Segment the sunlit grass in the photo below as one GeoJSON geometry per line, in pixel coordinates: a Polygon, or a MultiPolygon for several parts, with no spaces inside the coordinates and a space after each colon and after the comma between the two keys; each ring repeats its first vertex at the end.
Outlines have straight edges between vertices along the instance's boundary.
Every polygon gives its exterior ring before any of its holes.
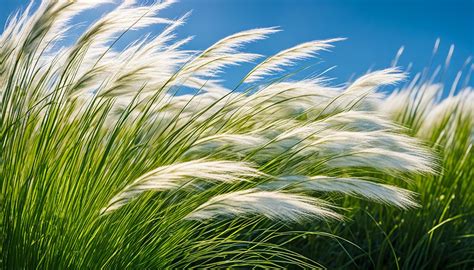
{"type": "Polygon", "coordinates": [[[372,268],[431,269],[470,269],[474,264],[474,200],[473,196],[474,156],[472,147],[474,139],[474,95],[472,89],[468,87],[459,90],[457,94],[446,97],[441,96],[446,92],[443,85],[420,81],[392,94],[380,106],[380,110],[388,115],[398,123],[408,128],[405,133],[423,140],[436,152],[440,160],[440,173],[432,176],[415,176],[410,182],[401,183],[392,178],[388,181],[417,192],[421,207],[407,211],[401,211],[392,208],[380,207],[350,199],[346,200],[343,205],[355,209],[349,214],[351,221],[331,227],[330,232],[356,243],[357,247],[351,244],[333,242],[333,245],[311,239],[298,244],[322,256],[315,256],[329,266],[340,267],[372,268]],[[342,244],[348,253],[340,253],[342,244]]]}
{"type": "MultiPolygon", "coordinates": [[[[320,76],[294,82],[284,74],[301,60],[316,56],[319,52],[329,50],[338,39],[306,42],[259,61],[235,89],[226,89],[220,83],[223,68],[241,63],[254,62],[263,56],[241,51],[245,44],[263,39],[279,30],[272,27],[240,32],[223,39],[201,52],[184,51],[180,47],[190,39],[177,40],[173,32],[186,18],[171,20],[158,17],[159,11],[167,7],[170,1],[142,6],[126,1],[90,25],[70,47],[61,47],[61,40],[68,38],[70,19],[107,1],[44,1],[34,12],[29,10],[12,18],[0,38],[1,153],[0,162],[2,221],[2,268],[158,268],[280,266],[321,267],[319,259],[295,246],[295,241],[310,235],[323,235],[326,243],[343,240],[344,232],[327,233],[313,227],[328,224],[335,226],[347,224],[345,208],[357,208],[366,200],[388,205],[382,210],[396,213],[428,203],[423,197],[418,200],[412,190],[420,191],[403,181],[410,181],[433,187],[440,177],[433,176],[448,169],[445,158],[439,163],[434,152],[453,140],[439,141],[421,135],[397,113],[387,114],[378,108],[385,98],[376,91],[380,86],[396,84],[406,77],[397,67],[368,73],[343,87],[331,87],[320,76]],[[132,41],[123,51],[114,46],[126,32],[139,30],[154,24],[166,24],[163,32],[132,41]],[[176,95],[182,88],[193,89],[190,94],[176,95]],[[339,204],[341,196],[357,197],[339,204]]],[[[465,146],[472,142],[472,126],[463,123],[455,125],[452,119],[420,129],[434,128],[444,134],[461,127],[464,141],[459,138],[459,153],[470,155],[465,146]]],[[[382,211],[371,203],[362,219],[382,211]]],[[[473,160],[467,156],[461,165],[451,161],[449,166],[464,166],[473,160]]],[[[466,185],[464,174],[459,174],[455,183],[466,185]]],[[[364,243],[365,239],[352,240],[352,246],[364,243]]],[[[388,212],[383,218],[394,218],[388,212]]]]}

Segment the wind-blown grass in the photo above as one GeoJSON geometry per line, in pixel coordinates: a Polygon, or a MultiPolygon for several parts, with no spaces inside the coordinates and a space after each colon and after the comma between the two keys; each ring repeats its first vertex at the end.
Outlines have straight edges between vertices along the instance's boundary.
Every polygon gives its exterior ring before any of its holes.
{"type": "MultiPolygon", "coordinates": [[[[417,193],[421,207],[407,211],[400,211],[392,208],[378,207],[358,201],[347,199],[342,204],[355,209],[348,214],[351,221],[329,227],[329,231],[359,246],[348,245],[341,241],[330,244],[321,242],[314,237],[294,244],[305,247],[302,249],[319,254],[317,258],[326,265],[336,268],[355,268],[364,269],[371,268],[380,269],[385,267],[396,269],[471,269],[474,265],[474,200],[473,196],[474,162],[473,146],[474,138],[474,93],[470,87],[450,88],[455,89],[447,97],[441,98],[446,91],[443,85],[433,83],[436,73],[431,80],[416,78],[406,87],[389,95],[380,105],[379,110],[406,128],[405,132],[411,136],[422,139],[440,156],[440,174],[414,177],[411,182],[399,184],[417,193]],[[347,253],[340,253],[342,245],[347,253]]],[[[328,230],[317,226],[315,230],[328,230]]],[[[472,74],[468,70],[467,79],[472,74]]],[[[396,180],[388,178],[389,183],[396,180]]]]}
{"type": "Polygon", "coordinates": [[[72,18],[107,1],[62,1],[44,0],[33,13],[30,6],[26,11],[11,18],[0,39],[0,66],[1,128],[0,175],[2,182],[2,268],[173,268],[202,267],[285,266],[320,267],[318,263],[297,253],[275,240],[297,222],[342,222],[342,215],[332,199],[337,193],[351,195],[404,208],[416,206],[410,192],[384,183],[388,176],[404,181],[417,174],[427,175],[436,172],[435,157],[420,141],[404,134],[405,129],[387,119],[377,108],[382,96],[375,92],[379,86],[397,83],[406,76],[398,69],[392,68],[367,74],[346,87],[332,88],[316,78],[299,81],[265,79],[322,50],[328,50],[337,39],[309,42],[281,52],[257,65],[234,91],[219,85],[219,77],[224,67],[255,61],[260,55],[240,51],[244,44],[262,39],[278,30],[274,28],[255,29],[238,33],[223,39],[201,52],[184,51],[180,47],[190,39],[176,40],[173,32],[186,18],[173,20],[157,17],[159,11],[169,6],[170,1],[141,6],[132,1],[125,1],[87,27],[71,46],[62,46],[61,40],[69,37],[72,18]],[[114,46],[126,32],[139,30],[157,23],[166,25],[162,33],[133,41],[122,51],[114,46]],[[193,94],[175,95],[183,87],[196,89],[193,94]]]}

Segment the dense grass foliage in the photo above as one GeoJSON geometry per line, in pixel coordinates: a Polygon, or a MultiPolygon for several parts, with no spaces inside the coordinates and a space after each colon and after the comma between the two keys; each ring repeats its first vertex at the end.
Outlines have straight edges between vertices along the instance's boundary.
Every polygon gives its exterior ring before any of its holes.
{"type": "MultiPolygon", "coordinates": [[[[433,198],[416,199],[408,180],[433,190],[448,176],[453,191],[468,188],[466,180],[472,173],[458,170],[471,163],[472,126],[463,123],[473,116],[459,112],[459,126],[449,119],[416,129],[406,123],[423,123],[416,112],[405,120],[404,112],[412,109],[390,105],[397,111],[388,113],[378,108],[384,100],[377,88],[404,80],[405,74],[395,67],[369,73],[342,87],[330,87],[321,76],[295,81],[285,75],[300,60],[310,58],[331,48],[339,39],[312,41],[292,47],[258,62],[234,89],[225,89],[220,83],[223,68],[245,62],[254,62],[263,56],[241,51],[242,45],[262,39],[280,30],[273,28],[253,29],[228,36],[201,52],[180,49],[190,39],[176,40],[174,32],[187,16],[174,20],[159,17],[158,12],[170,5],[170,1],[141,6],[133,1],[124,1],[86,27],[74,38],[77,29],[70,23],[81,18],[80,14],[110,1],[65,1],[43,0],[33,12],[31,7],[11,18],[0,38],[0,150],[2,268],[89,269],[223,267],[323,267],[317,262],[331,252],[316,256],[298,248],[295,243],[308,236],[324,236],[325,243],[342,240],[337,229],[334,234],[324,232],[324,226],[348,226],[344,208],[359,209],[364,200],[385,204],[387,209],[368,204],[361,219],[381,213],[380,218],[393,218],[392,213],[382,214],[380,209],[396,213],[422,205],[424,210],[435,208],[433,198]],[[123,50],[115,45],[129,32],[143,29],[154,24],[164,24],[164,31],[131,41],[123,50]],[[441,166],[430,146],[439,152],[448,144],[465,157],[460,164],[446,154],[441,166]],[[426,136],[417,134],[432,127],[440,133],[436,136],[428,132],[432,145],[426,145],[426,136]],[[460,136],[453,141],[450,131],[460,136]],[[67,47],[65,40],[75,40],[67,47]]],[[[464,218],[442,214],[428,234],[429,243],[443,243],[434,231],[448,220],[459,226],[454,236],[469,239],[469,235],[460,235],[464,218]]],[[[445,209],[469,202],[469,198],[453,199],[438,199],[445,209]]],[[[413,253],[413,260],[424,260],[423,245],[422,254],[413,253]]],[[[357,239],[356,244],[364,243],[366,239],[357,239]]],[[[383,238],[378,244],[390,243],[383,238]]]]}
{"type": "MultiPolygon", "coordinates": [[[[448,97],[442,99],[442,94],[446,93],[442,85],[415,81],[410,86],[389,96],[380,106],[380,110],[405,127],[408,134],[422,139],[438,154],[440,161],[440,173],[436,175],[415,177],[408,183],[399,184],[404,187],[417,192],[421,207],[405,211],[384,207],[379,207],[349,199],[345,200],[344,206],[354,208],[349,215],[351,221],[325,228],[348,241],[333,242],[332,246],[313,238],[299,243],[318,258],[332,268],[346,267],[364,269],[370,268],[409,269],[471,269],[474,265],[474,194],[472,179],[474,179],[474,154],[472,149],[474,138],[474,92],[468,87],[462,89],[455,96],[453,91],[448,97]],[[348,253],[341,253],[341,244],[348,253]]],[[[390,182],[399,183],[396,179],[386,179],[390,182]]]]}

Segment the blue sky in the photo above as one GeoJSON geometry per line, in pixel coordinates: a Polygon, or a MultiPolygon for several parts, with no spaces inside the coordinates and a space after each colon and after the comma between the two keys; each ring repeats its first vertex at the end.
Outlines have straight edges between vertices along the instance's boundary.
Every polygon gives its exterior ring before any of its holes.
{"type": "MultiPolygon", "coordinates": [[[[432,66],[443,62],[451,44],[456,45],[450,68],[443,79],[450,84],[469,56],[474,55],[474,0],[433,0],[429,1],[415,0],[244,0],[182,0],[161,14],[164,16],[174,18],[192,10],[192,15],[178,33],[182,38],[191,35],[196,36],[186,47],[192,49],[202,49],[221,38],[238,31],[259,27],[280,26],[283,31],[274,35],[270,39],[248,46],[248,50],[268,55],[305,41],[337,37],[348,37],[346,41],[338,43],[332,51],[321,55],[319,60],[314,60],[308,64],[319,63],[311,69],[312,74],[317,74],[332,66],[338,66],[329,72],[328,76],[335,77],[334,84],[342,83],[354,75],[361,75],[369,69],[379,69],[389,66],[400,46],[406,46],[398,65],[406,67],[413,62],[412,75],[429,65],[435,40],[439,37],[441,41],[438,55],[433,59],[432,66]]],[[[4,23],[9,13],[25,6],[28,1],[20,0],[0,0],[0,23],[4,23]]],[[[249,67],[243,67],[229,70],[227,74],[227,86],[231,86],[249,67]]],[[[474,79],[470,79],[469,85],[474,85],[474,79]]]]}

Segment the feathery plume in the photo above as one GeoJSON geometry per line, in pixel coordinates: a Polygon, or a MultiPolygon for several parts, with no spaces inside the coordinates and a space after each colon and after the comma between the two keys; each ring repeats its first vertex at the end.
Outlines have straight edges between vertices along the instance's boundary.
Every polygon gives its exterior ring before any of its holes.
{"type": "Polygon", "coordinates": [[[189,76],[198,77],[202,76],[207,77],[215,77],[224,67],[244,62],[250,62],[260,57],[260,55],[256,54],[239,52],[239,49],[245,44],[264,39],[270,34],[280,31],[274,27],[269,28],[261,28],[243,31],[224,38],[220,40],[198,55],[188,63],[178,72],[177,80],[183,82],[189,79],[189,76]],[[185,79],[178,79],[183,77],[185,79]]]}
{"type": "Polygon", "coordinates": [[[419,205],[413,199],[413,193],[407,190],[389,185],[353,178],[344,178],[324,176],[314,176],[310,177],[306,176],[287,176],[278,178],[276,181],[271,181],[261,185],[261,188],[276,190],[286,189],[301,192],[315,191],[326,192],[332,192],[346,194],[352,196],[357,196],[365,198],[372,201],[384,203],[396,206],[404,209],[417,206],[419,205]]]}
{"type": "Polygon", "coordinates": [[[358,91],[362,90],[369,91],[375,90],[378,87],[385,85],[392,85],[401,81],[406,78],[406,74],[400,71],[400,69],[396,67],[394,67],[381,70],[375,71],[365,75],[359,78],[353,83],[348,87],[346,91],[358,91]]]}
{"type": "Polygon", "coordinates": [[[186,219],[193,220],[205,220],[214,218],[220,216],[235,216],[262,215],[270,219],[297,222],[306,219],[314,218],[315,219],[342,219],[339,214],[328,208],[328,204],[321,200],[301,195],[272,191],[260,191],[253,189],[249,189],[220,195],[213,197],[186,216],[186,219]]]}
{"type": "Polygon", "coordinates": [[[251,167],[249,163],[242,162],[222,161],[214,161],[197,160],[181,163],[176,163],[171,165],[159,167],[141,176],[125,187],[109,201],[108,205],[101,210],[101,214],[106,214],[116,210],[124,205],[144,192],[149,191],[163,191],[176,189],[191,184],[192,179],[201,179],[210,182],[216,182],[229,183],[239,181],[246,181],[250,178],[258,177],[262,175],[259,171],[251,167]]]}
{"type": "Polygon", "coordinates": [[[295,61],[302,60],[307,58],[314,57],[318,51],[327,50],[333,47],[331,43],[344,40],[344,38],[333,38],[335,39],[320,40],[303,43],[288,49],[284,50],[280,52],[275,55],[268,58],[254,68],[245,79],[244,82],[250,83],[255,82],[262,79],[263,77],[271,75],[277,72],[283,71],[283,67],[286,67],[294,65],[295,61]]]}

